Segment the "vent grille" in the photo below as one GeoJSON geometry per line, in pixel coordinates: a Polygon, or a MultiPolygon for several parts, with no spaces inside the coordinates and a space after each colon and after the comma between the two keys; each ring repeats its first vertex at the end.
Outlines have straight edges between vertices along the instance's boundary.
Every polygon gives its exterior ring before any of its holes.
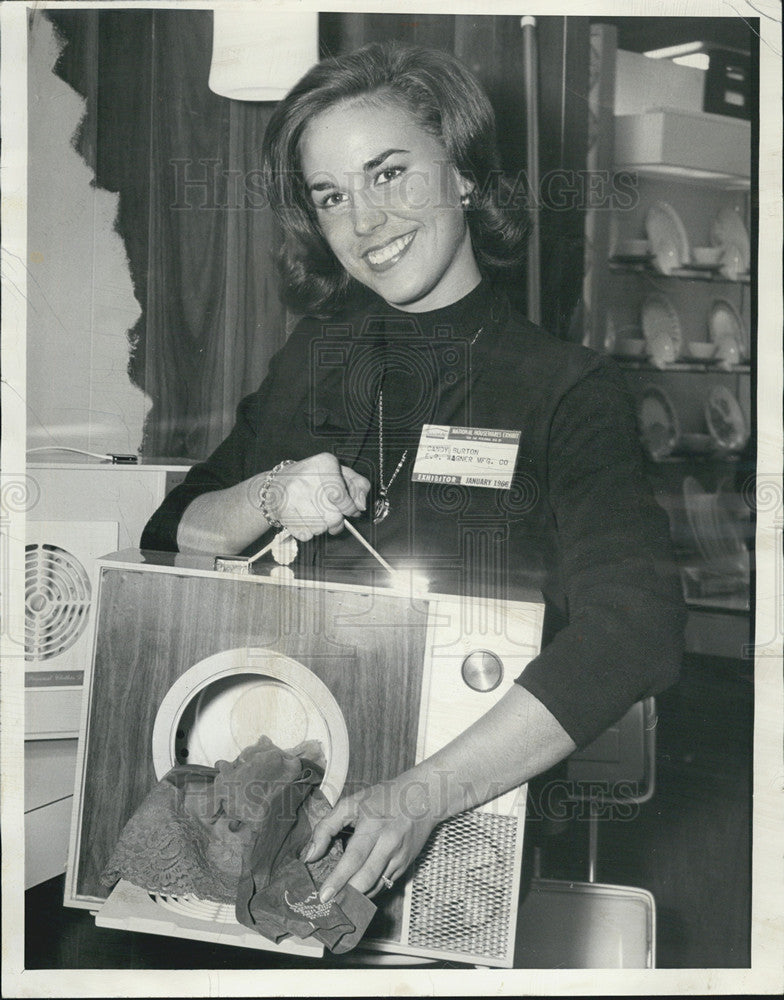
{"type": "Polygon", "coordinates": [[[416,865],[412,885],[409,944],[435,950],[501,959],[506,958],[510,945],[510,923],[517,901],[512,898],[518,820],[514,817],[475,812],[466,812],[440,825],[431,838],[416,865]]]}
{"type": "Polygon", "coordinates": [[[240,924],[236,919],[234,906],[212,901],[200,899],[194,896],[187,896],[179,897],[153,893],[148,893],[150,898],[161,906],[170,910],[183,917],[213,922],[240,924]]]}
{"type": "Polygon", "coordinates": [[[30,661],[42,661],[57,657],[75,644],[85,629],[88,620],[92,596],[89,576],[80,561],[64,549],[50,544],[30,544],[26,548],[25,587],[25,660],[30,661]]]}

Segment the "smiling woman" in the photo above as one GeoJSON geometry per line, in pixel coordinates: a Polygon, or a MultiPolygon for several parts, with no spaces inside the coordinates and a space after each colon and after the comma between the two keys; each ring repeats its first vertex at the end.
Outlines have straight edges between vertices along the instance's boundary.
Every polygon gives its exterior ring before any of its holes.
{"type": "Polygon", "coordinates": [[[332,252],[348,274],[401,309],[418,312],[445,306],[478,285],[481,276],[473,254],[462,199],[468,199],[474,185],[450,165],[444,143],[420,129],[408,112],[384,98],[358,98],[321,113],[307,125],[299,145],[304,179],[316,207],[318,223],[332,252]]]}
{"type": "MultiPolygon", "coordinates": [[[[329,315],[357,293],[356,281],[364,285],[374,262],[364,258],[357,274],[341,256],[338,247],[350,257],[379,251],[376,267],[388,263],[384,251],[389,241],[420,232],[418,252],[410,261],[412,272],[436,247],[453,292],[463,296],[483,273],[518,269],[525,255],[526,223],[524,213],[514,210],[512,187],[500,171],[493,109],[477,81],[459,62],[441,51],[375,43],[344,57],[317,64],[281,102],[264,135],[264,168],[270,202],[294,239],[286,242],[281,258],[285,297],[296,309],[329,315]],[[331,217],[335,213],[357,220],[362,234],[341,238],[331,217]],[[455,257],[453,270],[442,258],[450,252],[455,257]],[[376,233],[375,240],[363,232],[366,226],[376,233]]],[[[450,298],[446,288],[437,300],[416,306],[417,298],[393,300],[408,311],[422,311],[450,298]]],[[[437,262],[428,262],[429,281],[439,283],[437,262]]],[[[373,289],[385,297],[393,281],[373,289]]]]}
{"type": "Polygon", "coordinates": [[[265,132],[263,159],[267,193],[284,231],[280,262],[285,297],[304,317],[274,360],[263,386],[240,404],[234,431],[166,500],[146,528],[141,547],[219,553],[253,551],[268,530],[283,527],[304,544],[293,569],[333,581],[337,572],[368,573],[364,553],[343,525],[354,517],[386,557],[438,581],[438,592],[513,600],[532,587],[544,592],[548,614],[545,646],[488,713],[442,750],[389,781],[347,794],[315,828],[308,858],[319,859],[345,825],[355,827],[342,859],[320,891],[325,901],[347,884],[373,895],[401,876],[439,822],[531,779],[601,733],[636,701],[673,683],[680,664],[684,613],[665,515],[648,490],[630,401],[621,375],[606,358],[550,336],[515,313],[495,278],[521,262],[525,230],[497,168],[493,111],[476,81],[458,61],[442,53],[414,47],[373,45],[315,66],[278,105],[265,132]],[[460,441],[439,459],[452,427],[460,441]]]}

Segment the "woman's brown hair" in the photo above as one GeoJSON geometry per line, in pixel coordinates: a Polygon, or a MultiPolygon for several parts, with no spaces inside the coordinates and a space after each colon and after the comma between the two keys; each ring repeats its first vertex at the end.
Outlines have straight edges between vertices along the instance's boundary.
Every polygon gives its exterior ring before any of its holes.
{"type": "Polygon", "coordinates": [[[344,271],[321,234],[312,202],[303,183],[298,147],[306,125],[318,114],[339,103],[362,97],[403,103],[419,127],[440,139],[456,169],[475,184],[466,213],[477,263],[484,273],[505,271],[519,266],[524,256],[526,226],[523,215],[513,204],[510,184],[503,178],[499,165],[494,111],[476,78],[455,58],[439,50],[393,43],[372,43],[348,54],[319,61],[277,105],[266,130],[262,150],[265,190],[270,204],[282,224],[284,237],[278,261],[283,283],[283,298],[298,311],[328,316],[337,312],[358,289],[358,283],[344,271]]]}

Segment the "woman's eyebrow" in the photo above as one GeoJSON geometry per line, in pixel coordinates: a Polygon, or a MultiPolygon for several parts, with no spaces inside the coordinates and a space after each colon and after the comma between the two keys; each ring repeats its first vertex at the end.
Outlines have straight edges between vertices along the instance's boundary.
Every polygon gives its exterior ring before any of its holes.
{"type": "MultiPolygon", "coordinates": [[[[411,152],[406,149],[389,148],[366,162],[363,166],[363,172],[367,173],[373,170],[391,155],[403,153],[404,155],[411,152]]],[[[307,185],[309,192],[316,192],[334,188],[337,186],[335,179],[327,180],[317,181],[307,185]]]]}
{"type": "Polygon", "coordinates": [[[402,153],[410,153],[410,151],[405,149],[398,149],[390,148],[369,160],[364,164],[363,169],[364,172],[368,172],[381,164],[390,155],[402,153]]]}
{"type": "Polygon", "coordinates": [[[318,181],[307,185],[308,191],[313,192],[321,191],[336,188],[337,184],[335,180],[324,180],[322,181],[318,181]]]}

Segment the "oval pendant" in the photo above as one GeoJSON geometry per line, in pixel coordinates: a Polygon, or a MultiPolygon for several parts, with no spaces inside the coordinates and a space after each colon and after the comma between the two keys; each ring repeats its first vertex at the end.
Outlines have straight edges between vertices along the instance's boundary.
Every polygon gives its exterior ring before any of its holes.
{"type": "Polygon", "coordinates": [[[271,547],[271,553],[276,563],[285,566],[291,563],[296,557],[298,553],[298,544],[296,539],[289,535],[282,536],[285,532],[279,532],[273,541],[271,547]]]}
{"type": "Polygon", "coordinates": [[[374,506],[374,514],[373,523],[377,524],[384,520],[388,516],[390,509],[389,503],[386,497],[380,497],[376,502],[374,506]]]}

